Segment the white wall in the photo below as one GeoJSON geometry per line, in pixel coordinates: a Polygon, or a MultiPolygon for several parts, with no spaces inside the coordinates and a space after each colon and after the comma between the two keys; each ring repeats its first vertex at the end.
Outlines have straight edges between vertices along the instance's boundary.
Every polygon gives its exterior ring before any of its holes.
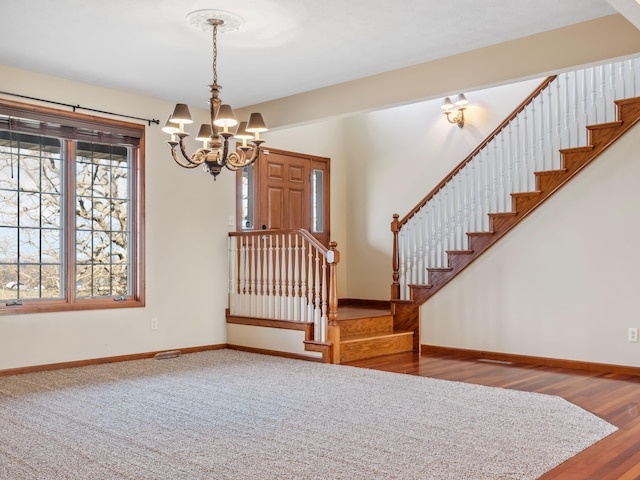
{"type": "Polygon", "coordinates": [[[627,342],[628,327],[640,327],[638,303],[640,252],[637,244],[640,237],[640,126],[637,125],[569,183],[421,307],[422,344],[623,365],[640,366],[640,343],[627,342]]]}
{"type": "MultiPolygon", "coordinates": [[[[4,369],[185,347],[226,343],[224,312],[227,302],[227,256],[226,252],[227,216],[235,214],[235,175],[225,170],[216,181],[200,169],[188,170],[178,167],[171,158],[160,126],[154,125],[146,128],[146,308],[68,312],[31,315],[0,315],[0,369],[4,369]],[[152,316],[158,318],[159,328],[153,332],[149,327],[152,316]]],[[[96,87],[0,66],[1,90],[55,101],[147,118],[159,118],[164,123],[174,106],[160,100],[96,87]]],[[[206,118],[207,112],[202,110],[191,114],[206,118]]]]}

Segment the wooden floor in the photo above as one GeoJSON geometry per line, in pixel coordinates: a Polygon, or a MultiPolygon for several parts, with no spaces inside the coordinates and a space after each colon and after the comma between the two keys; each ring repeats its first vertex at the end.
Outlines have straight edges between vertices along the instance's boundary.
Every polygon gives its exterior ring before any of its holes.
{"type": "Polygon", "coordinates": [[[419,354],[410,352],[350,362],[349,365],[393,372],[534,392],[557,395],[577,405],[617,426],[619,430],[541,477],[542,480],[558,479],[595,480],[625,480],[640,479],[640,377],[627,375],[602,373],[522,364],[493,363],[469,357],[461,357],[436,354],[419,354]]]}

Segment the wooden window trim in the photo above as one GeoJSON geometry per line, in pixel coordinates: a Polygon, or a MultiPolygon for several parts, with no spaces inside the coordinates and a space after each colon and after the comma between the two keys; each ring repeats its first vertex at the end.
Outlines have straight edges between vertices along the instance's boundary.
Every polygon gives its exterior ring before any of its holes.
{"type": "MultiPolygon", "coordinates": [[[[75,242],[68,239],[69,235],[75,236],[75,222],[74,215],[66,215],[64,219],[63,268],[65,272],[65,297],[61,299],[27,300],[18,305],[7,306],[5,301],[0,302],[0,315],[9,315],[88,310],[129,308],[144,307],[146,299],[145,268],[145,141],[146,129],[144,125],[60,110],[41,106],[0,99],[0,114],[22,116],[40,120],[62,118],[74,127],[81,128],[106,128],[138,148],[132,171],[134,177],[131,194],[132,206],[130,216],[130,223],[132,231],[130,250],[132,275],[131,286],[131,295],[117,301],[114,297],[75,298],[75,242]]],[[[65,192],[75,192],[74,174],[65,173],[65,192]]],[[[65,199],[66,212],[75,212],[75,194],[71,195],[66,194],[65,199]]],[[[80,141],[88,141],[84,136],[80,141]]]]}

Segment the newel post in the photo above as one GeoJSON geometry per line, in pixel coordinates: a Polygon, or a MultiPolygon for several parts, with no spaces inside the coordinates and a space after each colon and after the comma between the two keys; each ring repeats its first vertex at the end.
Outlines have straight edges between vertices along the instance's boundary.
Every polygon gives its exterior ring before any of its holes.
{"type": "Polygon", "coordinates": [[[332,345],[330,363],[336,364],[340,364],[340,327],[338,321],[338,302],[337,279],[337,265],[340,255],[338,251],[336,242],[330,242],[330,248],[327,254],[327,261],[329,269],[329,276],[328,281],[329,285],[328,308],[328,340],[332,345]]]}
{"type": "Polygon", "coordinates": [[[391,298],[392,300],[400,298],[399,269],[399,261],[398,238],[398,233],[400,229],[399,214],[393,214],[393,220],[391,223],[391,230],[393,234],[393,252],[392,256],[393,270],[393,282],[391,286],[391,298]]]}

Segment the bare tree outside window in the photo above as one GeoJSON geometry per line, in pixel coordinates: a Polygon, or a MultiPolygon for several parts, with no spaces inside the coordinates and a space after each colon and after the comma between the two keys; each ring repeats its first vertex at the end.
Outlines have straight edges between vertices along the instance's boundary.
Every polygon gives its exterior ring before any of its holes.
{"type": "Polygon", "coordinates": [[[1,300],[16,300],[34,298],[59,298],[63,296],[60,271],[62,256],[61,232],[62,228],[61,156],[62,148],[60,140],[0,131],[0,290],[1,300]]]}

